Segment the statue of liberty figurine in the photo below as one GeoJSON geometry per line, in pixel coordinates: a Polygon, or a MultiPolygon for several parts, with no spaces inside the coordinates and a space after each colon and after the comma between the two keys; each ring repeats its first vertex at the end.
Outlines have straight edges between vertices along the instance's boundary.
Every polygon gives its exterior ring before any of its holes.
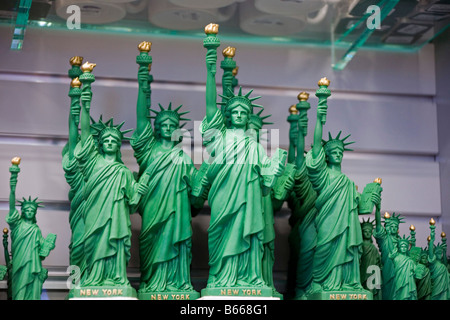
{"type": "Polygon", "coordinates": [[[410,243],[409,237],[402,236],[394,241],[395,245],[389,254],[389,258],[393,261],[395,273],[393,285],[393,295],[392,300],[417,300],[416,273],[417,264],[408,254],[410,243]]]}
{"type": "Polygon", "coordinates": [[[112,297],[108,293],[113,293],[115,298],[136,299],[136,292],[131,286],[127,276],[127,268],[130,257],[131,237],[131,227],[130,214],[134,213],[141,196],[146,193],[147,189],[145,185],[136,182],[131,171],[122,162],[120,149],[124,135],[127,131],[121,132],[122,124],[114,125],[112,119],[106,122],[100,121],[91,127],[90,106],[92,97],[91,84],[96,79],[92,73],[95,64],[87,62],[81,67],[83,73],[79,78],[82,83],[80,127],[81,125],[81,138],[74,150],[74,154],[85,180],[84,191],[85,200],[84,215],[85,230],[84,235],[84,247],[86,267],[86,275],[82,281],[81,288],[70,293],[70,298],[97,298],[112,297]],[[83,296],[87,291],[92,295],[87,297],[83,296]]]}
{"type": "MultiPolygon", "coordinates": [[[[264,251],[262,261],[262,274],[266,285],[272,288],[273,296],[282,298],[284,296],[275,289],[273,275],[273,270],[275,259],[275,241],[274,214],[281,209],[284,199],[276,199],[274,193],[273,189],[268,193],[263,196],[264,241],[263,242],[264,251]]],[[[262,116],[263,108],[259,112],[250,114],[248,124],[248,129],[255,131],[250,133],[253,134],[259,144],[262,133],[262,129],[264,125],[272,124],[273,123],[264,121],[271,116],[270,115],[262,116]]],[[[290,191],[293,186],[293,180],[288,177],[280,187],[286,190],[286,192],[290,191]]],[[[282,182],[278,179],[277,184],[282,182]]]]}
{"type": "MultiPolygon", "coordinates": [[[[371,290],[373,294],[373,300],[382,300],[380,287],[374,286],[372,290],[368,286],[369,278],[371,274],[370,269],[374,266],[378,267],[381,271],[381,256],[378,248],[374,245],[373,240],[373,233],[375,220],[370,221],[370,217],[369,219],[361,221],[361,227],[363,239],[361,260],[360,265],[361,283],[363,287],[367,290],[371,290]]],[[[375,210],[379,210],[378,208],[375,210]]]]}
{"type": "Polygon", "coordinates": [[[347,136],[341,140],[340,133],[334,138],[329,133],[329,141],[322,141],[323,124],[325,124],[327,111],[326,97],[330,95],[328,88],[329,80],[323,77],[318,83],[320,88],[316,91],[319,101],[312,149],[306,154],[306,164],[310,180],[318,195],[315,205],[318,211],[315,221],[317,230],[317,241],[314,253],[313,264],[313,281],[308,299],[327,299],[333,296],[328,293],[347,293],[360,294],[362,299],[372,299],[370,292],[363,289],[360,282],[360,261],[362,241],[361,227],[358,216],[360,212],[359,203],[360,196],[355,185],[341,170],[341,165],[344,153],[348,150],[347,145],[353,142],[346,142],[347,136]]]}
{"type": "Polygon", "coordinates": [[[419,259],[417,263],[417,268],[416,272],[417,276],[416,280],[417,292],[418,300],[430,300],[431,298],[432,287],[431,284],[431,276],[430,271],[428,265],[428,249],[421,248],[419,259]]]}
{"type": "Polygon", "coordinates": [[[147,184],[149,191],[141,200],[138,211],[142,218],[142,225],[139,237],[140,266],[141,274],[140,285],[138,294],[140,299],[151,299],[152,295],[159,294],[168,294],[169,298],[183,295],[183,299],[197,299],[199,294],[193,287],[191,283],[190,270],[192,257],[191,251],[192,226],[191,228],[192,211],[203,208],[204,199],[191,196],[191,181],[196,173],[196,169],[191,159],[179,146],[182,137],[181,130],[185,124],[180,122],[189,120],[182,117],[189,112],[179,112],[181,106],[173,109],[170,103],[167,109],[159,105],[160,110],[150,109],[151,90],[150,85],[152,77],[149,73],[151,58],[149,54],[151,42],[142,42],[138,47],[141,52],[137,59],[139,66],[138,77],[139,89],[137,103],[137,125],[131,143],[134,151],[134,155],[139,165],[139,172],[138,177],[140,182],[147,184]],[[154,128],[149,120],[154,118],[154,128]],[[155,114],[150,116],[149,111],[155,114]]]}
{"type": "Polygon", "coordinates": [[[42,291],[43,285],[48,276],[48,270],[42,267],[42,262],[55,247],[56,235],[51,233],[45,238],[43,237],[40,229],[36,223],[36,217],[37,209],[42,206],[40,200],[28,198],[22,201],[18,201],[21,207],[21,213],[15,208],[16,202],[16,196],[15,194],[20,161],[19,157],[12,158],[10,185],[9,210],[6,220],[10,227],[11,233],[11,254],[12,258],[11,265],[10,280],[12,300],[40,300],[42,291]]]}
{"type": "Polygon", "coordinates": [[[296,105],[292,105],[289,109],[290,114],[286,120],[290,123],[289,140],[289,153],[288,162],[295,165],[294,186],[287,199],[288,205],[292,213],[289,219],[289,224],[292,228],[288,238],[289,242],[290,254],[288,268],[287,294],[289,298],[294,298],[298,300],[306,299],[307,292],[309,291],[312,281],[312,265],[317,233],[315,225],[315,219],[317,212],[315,205],[317,194],[312,185],[309,179],[305,161],[305,138],[307,134],[308,121],[307,112],[310,107],[308,100],[309,94],[305,92],[301,92],[298,96],[299,101],[296,105]]]}
{"type": "Polygon", "coordinates": [[[443,242],[436,245],[434,245],[435,237],[435,223],[434,219],[431,219],[429,225],[430,223],[430,231],[428,253],[428,257],[430,273],[431,277],[432,289],[430,300],[450,300],[450,275],[444,262],[446,249],[444,250],[446,243],[445,233],[441,234],[443,242]]]}
{"type": "Polygon", "coordinates": [[[216,36],[219,25],[211,24],[204,29],[207,36],[204,40],[204,46],[207,50],[206,59],[207,74],[206,87],[206,116],[203,120],[200,129],[203,136],[203,142],[210,156],[206,184],[210,184],[208,203],[211,208],[211,217],[208,232],[209,264],[209,275],[206,288],[202,290],[202,296],[233,295],[241,295],[272,296],[272,289],[266,285],[263,277],[262,262],[264,250],[264,237],[263,196],[269,192],[277,177],[281,175],[284,169],[284,163],[267,157],[263,148],[254,138],[245,133],[248,128],[249,118],[256,106],[253,102],[256,98],[250,98],[251,91],[244,95],[241,88],[237,94],[223,96],[223,101],[219,103],[224,106],[222,111],[217,107],[216,70],[217,52],[220,42],[216,36]],[[267,172],[266,176],[261,172],[267,172]]]}
{"type": "Polygon", "coordinates": [[[82,173],[79,169],[74,153],[75,148],[80,139],[79,130],[81,87],[81,83],[78,77],[83,73],[80,68],[83,58],[78,56],[70,58],[70,63],[72,67],[69,71],[69,76],[72,80],[70,85],[69,96],[71,100],[68,125],[69,125],[69,138],[67,143],[62,152],[62,166],[65,173],[66,180],[70,187],[69,194],[70,208],[69,219],[69,223],[71,231],[71,237],[69,247],[69,260],[70,266],[75,266],[79,268],[79,272],[75,272],[79,277],[74,284],[78,284],[84,274],[85,269],[84,250],[83,242],[84,234],[84,227],[83,210],[85,203],[83,190],[84,182],[84,178],[82,173]]]}
{"type": "Polygon", "coordinates": [[[395,241],[399,239],[399,224],[403,222],[401,215],[396,215],[395,211],[392,215],[386,212],[384,216],[384,227],[381,223],[381,215],[378,209],[375,213],[375,229],[373,235],[376,240],[381,255],[382,271],[382,288],[381,286],[383,300],[394,300],[394,291],[395,271],[392,259],[389,258],[389,253],[395,249],[396,243],[395,241]]]}

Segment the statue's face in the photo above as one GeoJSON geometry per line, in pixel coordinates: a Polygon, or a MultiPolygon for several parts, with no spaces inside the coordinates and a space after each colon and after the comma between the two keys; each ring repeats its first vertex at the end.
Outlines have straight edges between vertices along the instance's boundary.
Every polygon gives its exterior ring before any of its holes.
{"type": "Polygon", "coordinates": [[[170,119],[167,119],[160,123],[160,135],[162,139],[171,140],[174,132],[178,127],[177,123],[170,119]]]}
{"type": "Polygon", "coordinates": [[[244,129],[247,125],[248,119],[248,110],[243,107],[239,105],[238,106],[232,109],[230,113],[231,125],[235,128],[240,128],[244,129]]]}
{"type": "Polygon", "coordinates": [[[36,207],[32,205],[24,205],[22,208],[22,215],[26,220],[30,221],[34,220],[34,219],[36,215],[36,207]]]}
{"type": "Polygon", "coordinates": [[[435,250],[435,254],[437,259],[440,260],[442,259],[443,255],[443,250],[439,248],[435,250]]]}
{"type": "Polygon", "coordinates": [[[104,137],[102,141],[102,146],[104,154],[112,155],[117,153],[118,150],[119,152],[120,145],[116,138],[111,135],[104,137]]]}
{"type": "Polygon", "coordinates": [[[408,250],[408,244],[404,242],[401,242],[399,246],[399,252],[402,253],[406,253],[408,250]]]}
{"type": "Polygon", "coordinates": [[[393,235],[398,234],[399,230],[398,225],[394,223],[390,223],[387,227],[386,225],[386,229],[388,233],[393,235]]]}
{"type": "Polygon", "coordinates": [[[366,227],[362,229],[363,238],[366,239],[370,239],[372,235],[373,229],[371,228],[366,227]]]}
{"type": "Polygon", "coordinates": [[[428,259],[428,255],[426,254],[421,254],[420,259],[420,263],[425,265],[426,263],[427,265],[428,259]]]}
{"type": "Polygon", "coordinates": [[[330,164],[340,164],[342,163],[343,153],[343,149],[337,147],[327,151],[327,162],[330,164]]]}

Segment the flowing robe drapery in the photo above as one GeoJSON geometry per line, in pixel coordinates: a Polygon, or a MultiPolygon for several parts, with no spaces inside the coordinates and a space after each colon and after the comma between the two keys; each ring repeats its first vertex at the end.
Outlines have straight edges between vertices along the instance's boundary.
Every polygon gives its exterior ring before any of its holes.
{"type": "Polygon", "coordinates": [[[143,132],[139,135],[133,136],[132,144],[139,167],[139,177],[147,173],[149,177],[148,186],[150,191],[142,198],[137,210],[142,217],[141,233],[139,237],[141,272],[140,292],[163,291],[167,290],[186,291],[193,290],[190,279],[191,251],[191,240],[192,236],[190,194],[190,182],[196,170],[190,157],[177,146],[163,152],[156,148],[156,140],[149,122],[143,132]]]}
{"type": "Polygon", "coordinates": [[[314,253],[317,241],[317,232],[315,222],[317,211],[315,204],[317,198],[317,194],[312,185],[309,179],[305,163],[301,167],[296,170],[293,192],[288,200],[289,206],[293,212],[289,222],[293,225],[289,238],[290,247],[292,252],[292,272],[296,272],[293,278],[295,281],[295,296],[299,299],[303,298],[307,292],[312,282],[312,272],[314,253]]]}
{"type": "Polygon", "coordinates": [[[107,161],[99,152],[92,136],[89,136],[83,145],[80,141],[75,148],[75,154],[82,173],[85,178],[84,194],[85,202],[84,214],[85,228],[84,247],[87,275],[81,286],[100,286],[111,285],[130,286],[126,270],[130,258],[131,236],[131,229],[130,214],[134,212],[134,207],[138,201],[137,184],[130,170],[122,163],[117,161],[113,162],[107,161]]]}
{"type": "Polygon", "coordinates": [[[44,244],[44,239],[38,226],[34,223],[28,223],[23,221],[18,211],[15,210],[7,215],[6,220],[10,227],[11,231],[11,241],[12,269],[11,273],[12,295],[12,300],[40,300],[43,284],[47,276],[47,270],[42,267],[41,259],[45,258],[40,255],[40,251],[44,244]]]}
{"type": "Polygon", "coordinates": [[[397,253],[395,252],[390,254],[390,258],[393,260],[395,271],[395,276],[393,292],[393,300],[417,300],[417,289],[415,281],[415,273],[416,263],[409,257],[405,255],[397,253]]]}
{"type": "Polygon", "coordinates": [[[83,243],[84,239],[84,214],[83,210],[85,205],[83,188],[84,186],[84,177],[78,167],[78,164],[75,158],[70,159],[67,151],[63,156],[62,165],[65,175],[66,180],[70,187],[69,194],[70,208],[69,219],[69,223],[71,231],[71,235],[69,247],[69,259],[70,265],[79,267],[82,275],[84,274],[85,267],[84,252],[84,247],[83,243]]]}
{"type": "Polygon", "coordinates": [[[261,264],[263,251],[264,229],[262,190],[261,182],[262,178],[261,171],[263,164],[267,163],[267,158],[261,145],[245,134],[235,133],[234,129],[226,129],[222,113],[218,108],[213,118],[209,123],[205,118],[201,124],[200,131],[203,135],[204,143],[211,156],[210,165],[207,176],[211,184],[208,197],[208,202],[211,208],[211,218],[208,230],[209,263],[210,269],[207,287],[258,286],[263,286],[261,264]]]}
{"type": "Polygon", "coordinates": [[[418,300],[429,300],[431,297],[432,288],[431,285],[431,274],[429,268],[425,265],[421,263],[418,263],[416,269],[416,278],[417,296],[418,300]]]}
{"type": "Polygon", "coordinates": [[[306,155],[306,163],[310,180],[318,195],[315,205],[318,211],[316,218],[317,236],[317,242],[314,255],[313,268],[313,286],[320,286],[321,290],[328,291],[352,289],[361,289],[360,281],[359,262],[361,253],[362,237],[360,223],[358,217],[358,203],[359,195],[354,184],[345,174],[330,170],[327,165],[323,148],[321,148],[317,158],[313,157],[312,150],[306,155]]]}
{"type": "Polygon", "coordinates": [[[437,260],[436,256],[434,256],[433,259],[429,259],[429,267],[431,276],[432,288],[431,296],[431,300],[450,300],[450,284],[449,279],[450,275],[446,266],[442,262],[437,260]]]}
{"type": "Polygon", "coordinates": [[[373,235],[376,240],[379,250],[381,254],[382,274],[382,285],[381,289],[382,293],[382,298],[385,300],[393,300],[394,294],[395,268],[394,267],[393,260],[389,258],[389,253],[393,251],[395,247],[395,242],[398,235],[391,235],[387,233],[385,228],[381,228],[379,231],[375,230],[373,235]]]}

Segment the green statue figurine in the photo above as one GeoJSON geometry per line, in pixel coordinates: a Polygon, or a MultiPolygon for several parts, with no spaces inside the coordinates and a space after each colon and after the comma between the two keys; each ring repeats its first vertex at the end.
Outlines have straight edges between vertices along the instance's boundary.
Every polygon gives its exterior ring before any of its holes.
{"type": "Polygon", "coordinates": [[[160,110],[150,109],[151,77],[149,73],[151,58],[148,54],[151,42],[142,42],[138,47],[141,52],[137,59],[139,65],[138,78],[139,89],[137,103],[137,125],[131,143],[139,168],[138,178],[140,182],[147,184],[148,192],[142,198],[137,210],[142,218],[142,225],[139,237],[140,266],[141,274],[140,285],[138,295],[140,300],[149,300],[160,294],[164,295],[171,299],[193,300],[201,296],[194,289],[191,283],[190,271],[192,255],[191,250],[192,244],[191,207],[203,207],[204,200],[198,202],[196,197],[191,197],[191,182],[196,171],[192,159],[179,147],[181,127],[180,122],[188,119],[181,117],[188,112],[178,112],[180,107],[173,110],[170,103],[166,110],[160,105],[160,110]],[[149,118],[154,118],[154,129],[153,129],[149,118]],[[149,111],[153,112],[156,116],[150,116],[149,111]]]}
{"type": "MultiPolygon", "coordinates": [[[[362,287],[360,281],[359,262],[362,243],[362,236],[359,218],[359,203],[360,195],[357,191],[354,182],[341,172],[341,165],[344,152],[348,150],[346,146],[352,142],[345,142],[348,136],[340,140],[340,132],[334,139],[329,133],[329,141],[322,141],[323,126],[326,119],[327,110],[326,99],[330,94],[327,88],[330,82],[325,77],[318,82],[319,88],[316,93],[319,99],[315,129],[312,149],[307,153],[306,164],[311,182],[318,195],[315,205],[318,211],[315,222],[317,229],[317,242],[314,254],[313,269],[313,280],[311,292],[307,299],[331,299],[341,292],[339,298],[343,298],[342,293],[348,294],[344,297],[355,297],[354,294],[362,299],[371,299],[371,294],[362,287]]],[[[378,193],[378,202],[381,197],[378,193]]]]}
{"type": "MultiPolygon", "coordinates": [[[[374,225],[375,221],[370,221],[370,219],[364,220],[361,223],[362,237],[363,235],[362,253],[360,263],[361,285],[367,290],[372,290],[373,300],[382,300],[381,289],[379,286],[373,284],[373,289],[369,288],[368,283],[371,274],[370,270],[375,266],[381,270],[382,267],[381,262],[381,255],[378,249],[373,242],[373,235],[374,225]]],[[[376,210],[380,210],[379,206],[377,206],[376,210]]],[[[378,285],[381,285],[379,282],[378,285]]]]}
{"type": "Polygon", "coordinates": [[[74,153],[75,148],[80,138],[79,131],[80,110],[81,84],[79,77],[82,73],[80,68],[83,58],[78,56],[70,58],[71,68],[68,73],[72,80],[70,85],[69,96],[71,100],[68,125],[69,125],[69,137],[68,142],[63,149],[62,156],[62,166],[65,173],[66,180],[70,187],[68,198],[70,202],[69,224],[71,231],[71,237],[69,247],[69,261],[71,268],[78,268],[79,270],[70,270],[74,275],[77,274],[78,278],[74,280],[74,285],[78,285],[84,273],[86,267],[84,257],[84,247],[83,243],[84,235],[84,220],[83,216],[85,203],[83,190],[84,184],[84,177],[78,166],[78,162],[75,158],[74,153]]]}
{"type": "Polygon", "coordinates": [[[410,244],[410,238],[405,236],[401,238],[400,237],[394,241],[396,245],[389,254],[389,257],[393,262],[395,273],[393,285],[393,295],[392,300],[417,300],[416,273],[416,262],[408,255],[408,251],[410,244]]]}
{"type": "Polygon", "coordinates": [[[92,72],[96,64],[85,62],[81,68],[83,73],[79,78],[82,83],[80,124],[81,130],[81,138],[74,150],[74,154],[85,180],[84,191],[85,202],[84,211],[84,248],[86,268],[86,275],[82,282],[81,288],[72,292],[71,298],[100,298],[111,297],[129,299],[136,299],[136,292],[131,286],[127,276],[127,266],[130,258],[131,236],[131,229],[130,214],[135,212],[141,196],[147,192],[148,188],[144,185],[136,182],[131,171],[122,163],[120,148],[125,133],[120,130],[123,124],[114,125],[112,119],[106,122],[100,121],[91,127],[90,106],[92,98],[91,84],[96,80],[92,72]]]}
{"type": "Polygon", "coordinates": [[[205,180],[209,184],[208,203],[211,208],[211,217],[208,232],[209,264],[209,276],[206,288],[202,290],[202,296],[225,296],[229,295],[248,296],[272,296],[272,289],[266,285],[262,273],[263,244],[264,240],[263,196],[269,192],[277,180],[271,178],[280,176],[285,168],[282,161],[268,158],[262,146],[253,138],[245,133],[248,128],[249,117],[253,112],[255,98],[250,98],[250,93],[243,95],[241,88],[237,95],[222,96],[225,100],[218,104],[223,105],[223,113],[217,106],[217,91],[215,77],[216,73],[217,51],[221,41],[217,38],[218,25],[211,24],[205,27],[206,38],[203,43],[207,50],[206,59],[207,74],[206,85],[206,115],[202,122],[200,129],[206,149],[209,154],[209,167],[205,180]],[[268,172],[265,176],[261,171],[272,172],[272,177],[268,172]]]}
{"type": "MultiPolygon", "coordinates": [[[[430,231],[428,251],[429,255],[428,256],[429,266],[431,277],[432,289],[431,296],[431,300],[450,300],[450,284],[449,273],[442,259],[445,258],[445,252],[443,248],[442,244],[434,245],[435,237],[435,223],[434,219],[430,219],[430,231]]],[[[445,237],[445,233],[441,235],[444,240],[445,237]]]]}
{"type": "Polygon", "coordinates": [[[12,265],[11,264],[11,255],[9,250],[8,237],[9,231],[6,227],[3,230],[3,244],[4,250],[5,266],[0,266],[1,267],[0,274],[0,280],[4,280],[5,277],[7,277],[6,282],[7,280],[7,300],[11,300],[12,298],[11,274],[12,265]]]}
{"type": "MultiPolygon", "coordinates": [[[[230,94],[234,94],[235,81],[232,81],[236,78],[233,71],[236,69],[236,63],[233,59],[235,55],[236,48],[232,47],[226,47],[222,52],[224,58],[221,62],[220,66],[223,71],[222,80],[222,95],[226,96],[230,94]]],[[[222,98],[223,102],[225,98],[222,98]]]]}
{"type": "Polygon", "coordinates": [[[430,271],[428,265],[428,250],[421,248],[419,257],[416,268],[416,276],[417,298],[419,300],[430,300],[432,291],[431,276],[430,271]]]}
{"type": "Polygon", "coordinates": [[[291,227],[291,231],[288,238],[290,250],[290,254],[288,268],[288,277],[287,286],[288,296],[300,300],[305,299],[312,282],[312,265],[316,241],[317,232],[315,225],[315,219],[317,212],[315,205],[317,194],[312,185],[309,179],[305,161],[305,139],[307,134],[308,122],[307,112],[310,107],[308,100],[309,94],[305,92],[301,92],[297,97],[299,101],[296,105],[292,105],[289,109],[290,114],[286,120],[290,123],[289,142],[289,150],[288,161],[295,166],[294,187],[287,200],[288,205],[292,212],[289,221],[291,227]]]}
{"type": "MultiPolygon", "coordinates": [[[[280,210],[283,203],[283,199],[280,200],[275,197],[274,190],[262,196],[263,197],[264,238],[263,243],[264,251],[262,261],[262,275],[266,285],[272,288],[272,296],[282,298],[283,296],[275,288],[273,277],[273,269],[275,258],[275,242],[274,213],[280,210]]],[[[254,130],[255,137],[257,142],[260,143],[263,125],[273,124],[265,121],[271,115],[261,116],[263,109],[256,113],[250,114],[248,124],[248,130],[254,130]]],[[[285,181],[281,182],[279,178],[274,188],[278,188],[290,191],[293,185],[293,178],[288,177],[285,181]]]]}
{"type": "Polygon", "coordinates": [[[395,250],[396,242],[399,238],[399,224],[403,222],[402,217],[394,212],[391,216],[387,211],[384,215],[384,228],[381,223],[381,215],[379,211],[375,211],[375,230],[373,235],[376,240],[381,255],[382,269],[382,296],[383,300],[394,300],[394,287],[395,271],[392,259],[389,258],[389,253],[395,250]]]}
{"type": "Polygon", "coordinates": [[[16,157],[12,159],[10,185],[9,212],[5,220],[9,224],[11,232],[11,254],[12,258],[11,265],[11,291],[13,300],[40,300],[42,291],[43,285],[48,276],[48,270],[42,267],[42,262],[55,247],[56,235],[51,233],[45,238],[43,237],[40,229],[36,223],[36,215],[38,207],[42,207],[41,202],[37,201],[37,198],[33,200],[30,197],[19,202],[21,206],[21,213],[15,208],[16,202],[16,193],[17,177],[20,170],[19,166],[20,162],[20,158],[16,157]]]}

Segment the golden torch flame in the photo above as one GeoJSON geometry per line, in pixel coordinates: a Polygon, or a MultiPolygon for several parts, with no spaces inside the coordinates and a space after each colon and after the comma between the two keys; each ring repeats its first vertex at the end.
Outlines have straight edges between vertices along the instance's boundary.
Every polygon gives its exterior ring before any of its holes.
{"type": "Polygon", "coordinates": [[[218,32],[219,25],[217,24],[211,23],[207,25],[204,30],[206,35],[213,34],[217,34],[218,32]]]}
{"type": "Polygon", "coordinates": [[[429,242],[431,241],[431,237],[429,235],[427,238],[428,243],[429,242]]]}
{"type": "Polygon", "coordinates": [[[430,226],[434,226],[435,225],[435,221],[432,217],[429,222],[430,226]]]}
{"type": "Polygon", "coordinates": [[[142,52],[146,52],[148,53],[151,49],[151,47],[152,43],[147,41],[142,41],[144,42],[141,42],[138,46],[139,51],[142,52]]]}
{"type": "Polygon", "coordinates": [[[19,157],[14,157],[13,159],[12,157],[11,163],[14,165],[19,165],[21,161],[21,158],[19,157]]]}
{"type": "Polygon", "coordinates": [[[415,231],[415,226],[413,225],[411,225],[409,229],[412,231],[415,231]]]}
{"type": "Polygon", "coordinates": [[[327,88],[330,84],[330,80],[329,80],[325,77],[322,78],[318,81],[318,85],[321,86],[327,86],[327,88]]]}
{"type": "Polygon", "coordinates": [[[4,234],[8,234],[9,230],[6,228],[4,228],[3,231],[4,234]]]}
{"type": "Polygon", "coordinates": [[[73,67],[74,65],[77,66],[81,66],[83,59],[83,57],[79,56],[75,56],[70,59],[70,63],[73,67]]]}
{"type": "Polygon", "coordinates": [[[444,232],[441,233],[441,238],[446,238],[446,233],[444,232]]]}
{"type": "Polygon", "coordinates": [[[297,97],[299,101],[307,101],[309,98],[309,93],[305,92],[301,92],[297,97]]]}
{"type": "Polygon", "coordinates": [[[296,107],[296,105],[291,105],[289,109],[289,113],[293,115],[296,114],[298,114],[299,113],[296,107]]]}
{"type": "Polygon", "coordinates": [[[223,50],[222,53],[224,57],[226,57],[233,58],[235,55],[236,48],[228,46],[228,47],[223,50]]]}
{"type": "Polygon", "coordinates": [[[376,183],[380,184],[381,186],[382,180],[381,178],[377,178],[373,181],[376,183]]]}
{"type": "Polygon", "coordinates": [[[385,212],[384,217],[385,219],[389,219],[391,217],[389,213],[387,212],[385,212]]]}
{"type": "Polygon", "coordinates": [[[84,72],[92,72],[94,68],[95,66],[96,68],[96,64],[94,63],[87,62],[85,63],[81,66],[81,70],[84,72]]]}
{"type": "Polygon", "coordinates": [[[79,88],[81,85],[82,84],[78,77],[74,78],[71,82],[71,84],[70,84],[72,88],[79,88]]]}

